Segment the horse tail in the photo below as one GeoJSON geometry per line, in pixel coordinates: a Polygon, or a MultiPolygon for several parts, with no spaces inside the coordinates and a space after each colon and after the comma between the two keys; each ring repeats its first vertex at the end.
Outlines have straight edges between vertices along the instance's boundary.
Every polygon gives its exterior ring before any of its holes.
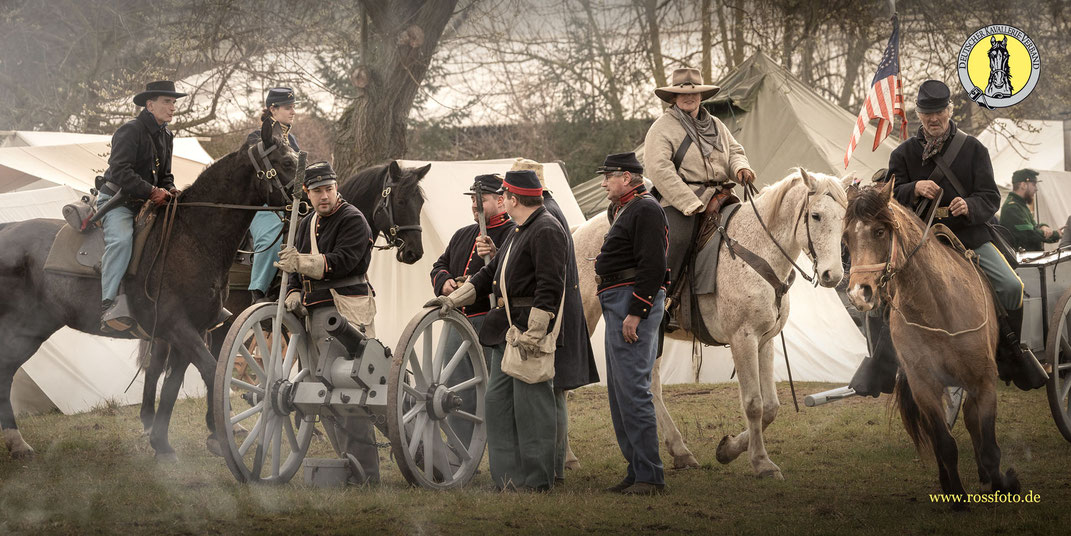
{"type": "Polygon", "coordinates": [[[902,371],[898,376],[893,395],[894,404],[898,406],[903,424],[916,449],[920,452],[931,447],[931,439],[924,423],[924,418],[907,379],[906,375],[902,371]]]}

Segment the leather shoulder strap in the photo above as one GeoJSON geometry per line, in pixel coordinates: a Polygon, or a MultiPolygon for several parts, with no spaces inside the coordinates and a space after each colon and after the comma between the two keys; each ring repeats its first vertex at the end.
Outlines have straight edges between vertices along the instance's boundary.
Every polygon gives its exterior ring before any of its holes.
{"type": "MultiPolygon", "coordinates": [[[[950,166],[957,156],[964,144],[967,135],[961,132],[957,131],[953,137],[948,148],[943,154],[934,156],[934,160],[938,167],[937,171],[945,177],[952,185],[959,197],[964,197],[967,195],[966,190],[960,182],[950,166]]],[[[931,176],[931,180],[938,180],[931,176]]]]}
{"type": "Polygon", "coordinates": [[[679,172],[681,166],[686,153],[692,144],[692,138],[686,134],[684,138],[672,156],[672,162],[675,168],[675,170],[679,172]]]}

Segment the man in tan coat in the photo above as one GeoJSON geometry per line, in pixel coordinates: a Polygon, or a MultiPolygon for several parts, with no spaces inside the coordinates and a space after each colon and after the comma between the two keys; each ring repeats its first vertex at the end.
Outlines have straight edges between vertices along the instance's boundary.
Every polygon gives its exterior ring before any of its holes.
{"type": "Polygon", "coordinates": [[[670,226],[668,265],[672,286],[679,278],[686,258],[694,242],[699,216],[707,210],[716,211],[729,196],[734,181],[744,184],[753,182],[755,178],[742,146],[736,141],[727,127],[703,108],[700,103],[712,96],[721,88],[711,85],[703,85],[700,73],[695,69],[681,68],[673,72],[670,85],[655,90],[656,96],[671,105],[649,130],[644,143],[644,167],[656,190],[670,226]]]}

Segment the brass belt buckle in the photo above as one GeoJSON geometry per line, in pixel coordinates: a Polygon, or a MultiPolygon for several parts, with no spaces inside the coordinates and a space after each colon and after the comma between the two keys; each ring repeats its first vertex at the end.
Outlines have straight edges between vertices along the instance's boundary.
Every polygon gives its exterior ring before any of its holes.
{"type": "Polygon", "coordinates": [[[310,294],[313,292],[312,285],[312,281],[308,279],[302,278],[302,286],[303,290],[306,294],[310,294]]]}
{"type": "Polygon", "coordinates": [[[601,285],[602,283],[602,278],[601,276],[596,274],[595,276],[595,280],[597,285],[601,285]]]}
{"type": "Polygon", "coordinates": [[[942,219],[946,219],[951,217],[951,215],[949,207],[937,207],[935,213],[935,218],[942,219]]]}

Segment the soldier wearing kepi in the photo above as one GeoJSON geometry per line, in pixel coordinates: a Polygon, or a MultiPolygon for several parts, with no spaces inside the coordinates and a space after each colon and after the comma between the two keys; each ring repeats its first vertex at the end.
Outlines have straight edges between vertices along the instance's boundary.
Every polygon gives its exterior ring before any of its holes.
{"type": "MultiPolygon", "coordinates": [[[[503,245],[516,226],[505,210],[504,196],[499,191],[502,185],[502,177],[495,173],[476,176],[472,187],[464,194],[472,197],[471,204],[475,223],[460,229],[453,235],[446,249],[434,264],[430,275],[433,292],[436,296],[448,296],[485,265],[484,256],[493,257],[497,248],[503,245]],[[487,234],[482,236],[479,222],[482,213],[487,234]]],[[[460,308],[478,334],[491,307],[491,297],[481,295],[473,303],[460,308]]],[[[450,422],[460,438],[467,443],[471,436],[473,425],[469,420],[457,419],[450,422]]],[[[472,392],[461,393],[463,402],[460,409],[473,414],[476,407],[476,399],[472,392]]],[[[461,344],[461,335],[453,329],[446,344],[446,355],[451,355],[461,344]]],[[[470,378],[473,372],[468,360],[462,360],[454,375],[459,378],[470,378]]],[[[484,346],[485,361],[489,370],[492,348],[484,346]]],[[[447,381],[451,385],[457,382],[447,381]]]]}
{"type": "Polygon", "coordinates": [[[102,259],[102,311],[101,330],[105,332],[124,332],[134,327],[135,322],[130,313],[125,294],[119,295],[120,284],[126,272],[132,255],[134,215],[140,204],[149,198],[158,208],[179,193],[171,169],[174,136],[166,127],[173,118],[177,99],[188,94],[176,91],[173,81],[157,81],[148,83],[145,90],[133,98],[134,105],[144,108],[135,119],[122,125],[112,137],[108,168],[98,189],[97,209],[102,209],[114,196],[121,195],[127,200],[120,204],[110,204],[102,219],[105,248],[102,259]]]}
{"type": "MultiPolygon", "coordinates": [[[[310,333],[314,340],[322,340],[328,336],[325,323],[328,317],[337,311],[368,337],[374,337],[375,293],[365,277],[370,262],[373,241],[370,228],[362,212],[341,198],[337,190],[337,177],[328,162],[317,162],[307,167],[303,187],[314,209],[313,213],[303,218],[298,227],[294,245],[282,248],[276,267],[290,273],[287,284],[285,306],[287,310],[300,313],[306,307],[310,318],[310,333]]],[[[362,465],[368,484],[379,481],[379,459],[373,426],[368,417],[339,417],[331,427],[325,427],[342,455],[351,454],[362,465]]]]}
{"type": "Polygon", "coordinates": [[[1026,251],[1043,251],[1043,243],[1052,243],[1060,241],[1061,237],[1060,233],[1043,224],[1038,225],[1035,220],[1030,208],[1036,197],[1038,190],[1038,172],[1031,169],[1021,169],[1014,172],[1012,176],[1012,190],[1008,195],[1001,209],[1000,216],[1000,224],[1011,233],[1013,245],[1026,251]]]}
{"type": "MultiPolygon", "coordinates": [[[[253,302],[264,301],[276,273],[274,262],[278,260],[278,253],[281,247],[283,234],[283,220],[275,212],[261,211],[255,214],[250,226],[250,231],[253,241],[253,260],[248,289],[251,293],[253,302]]],[[[265,106],[261,116],[261,122],[270,119],[277,124],[283,136],[294,151],[301,151],[291,128],[296,114],[295,109],[296,99],[292,88],[280,87],[270,89],[265,99],[265,106]]]]}
{"type": "Polygon", "coordinates": [[[609,155],[597,172],[603,175],[602,185],[611,201],[607,214],[612,223],[595,263],[598,294],[605,321],[606,371],[611,417],[619,446],[628,464],[626,477],[607,491],[639,495],[649,495],[663,492],[665,487],[663,466],[659,456],[659,444],[653,398],[650,390],[651,376],[658,349],[658,329],[663,316],[667,275],[668,224],[663,209],[645,188],[642,175],[643,169],[634,153],[609,155]]]}
{"type": "MultiPolygon", "coordinates": [[[[539,355],[542,340],[553,331],[565,288],[567,258],[573,254],[568,248],[568,234],[543,205],[542,187],[534,171],[527,170],[506,172],[503,184],[507,212],[517,225],[502,251],[486,266],[451,294],[434,298],[426,306],[458,307],[469,305],[493,292],[500,297],[502,287],[506,287],[512,324],[522,332],[515,343],[523,355],[539,355]]],[[[502,372],[502,360],[510,324],[503,308],[497,308],[486,317],[480,333],[481,344],[494,347],[486,396],[486,415],[489,463],[492,480],[499,489],[546,491],[553,486],[556,438],[555,405],[552,380],[530,384],[502,372]]]]}

